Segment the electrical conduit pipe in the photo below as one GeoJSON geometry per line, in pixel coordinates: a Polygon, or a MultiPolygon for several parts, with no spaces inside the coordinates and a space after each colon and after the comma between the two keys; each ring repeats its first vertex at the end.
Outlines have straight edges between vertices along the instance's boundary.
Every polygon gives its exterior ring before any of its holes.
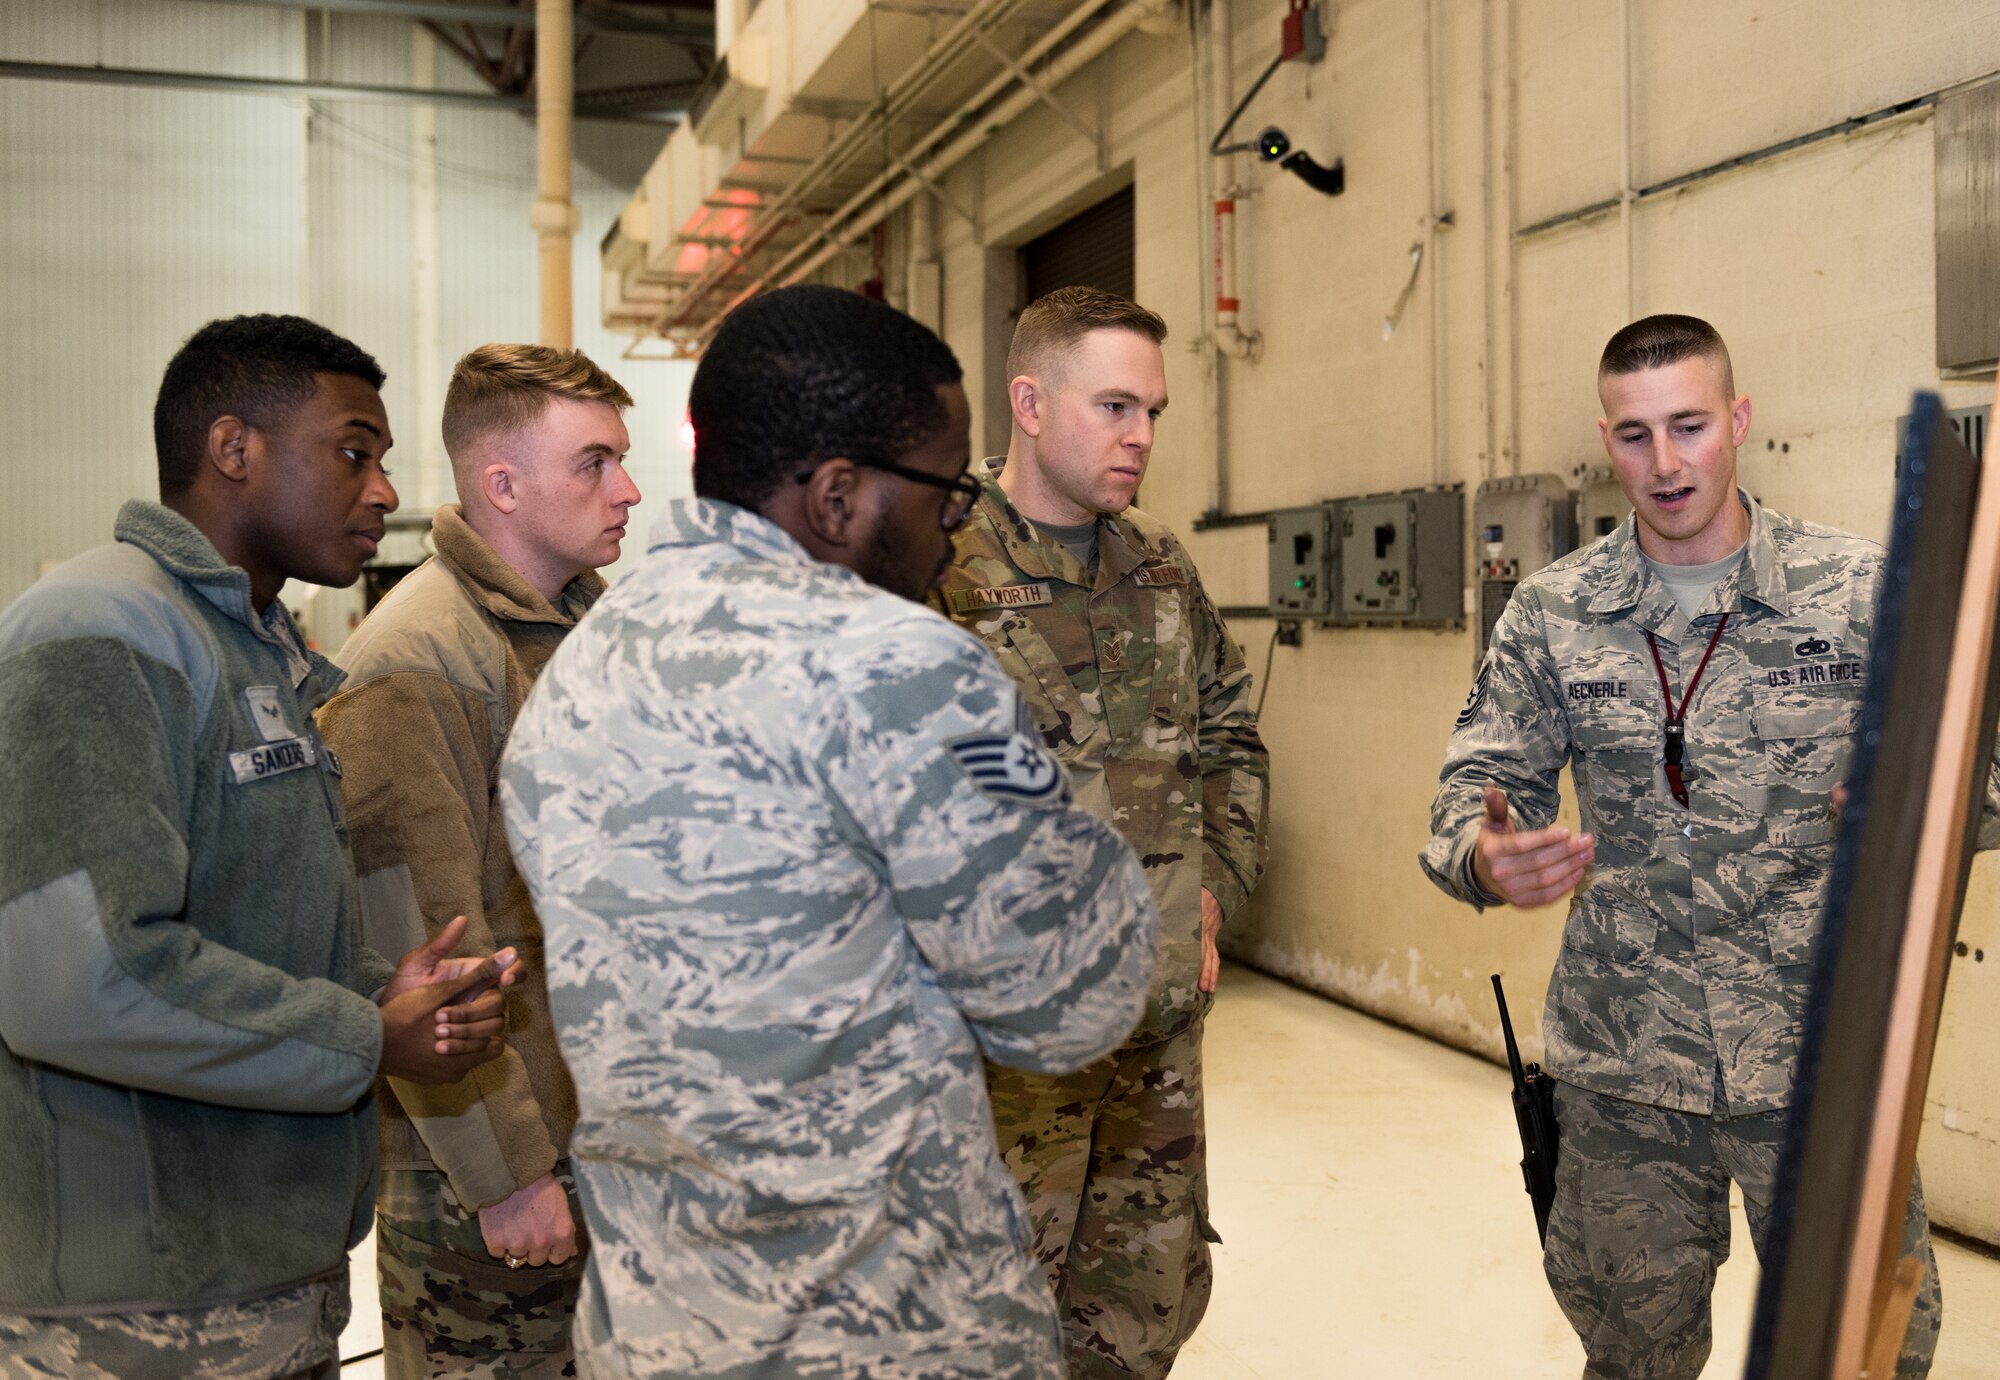
{"type": "MultiPolygon", "coordinates": [[[[1229,179],[1234,165],[1234,154],[1221,159],[1219,173],[1226,180],[1214,202],[1213,240],[1215,309],[1214,345],[1222,354],[1235,359],[1255,359],[1261,350],[1261,336],[1240,329],[1235,260],[1235,200],[1238,189],[1229,179]]],[[[1210,102],[1215,112],[1226,112],[1233,107],[1233,53],[1230,8],[1225,0],[1212,0],[1209,11],[1210,102]]]]}

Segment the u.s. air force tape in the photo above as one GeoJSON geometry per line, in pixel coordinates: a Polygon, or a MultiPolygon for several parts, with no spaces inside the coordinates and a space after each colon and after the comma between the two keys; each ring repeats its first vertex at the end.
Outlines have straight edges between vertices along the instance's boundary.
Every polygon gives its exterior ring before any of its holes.
{"type": "Polygon", "coordinates": [[[957,765],[978,788],[990,796],[1016,803],[1047,804],[1063,798],[1066,782],[1062,768],[1037,739],[1021,734],[972,734],[946,743],[957,765]]]}

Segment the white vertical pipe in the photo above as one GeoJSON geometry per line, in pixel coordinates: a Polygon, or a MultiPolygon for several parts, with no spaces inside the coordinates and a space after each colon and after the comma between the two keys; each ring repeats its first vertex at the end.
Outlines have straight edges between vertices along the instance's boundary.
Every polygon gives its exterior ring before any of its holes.
{"type": "Polygon", "coordinates": [[[1444,283],[1439,259],[1441,210],[1444,198],[1442,182],[1442,121],[1440,107],[1442,96],[1439,0],[1426,0],[1424,47],[1428,162],[1424,263],[1428,278],[1429,313],[1430,421],[1431,483],[1444,482],[1444,283]]]}
{"type": "Polygon", "coordinates": [[[539,194],[530,219],[538,237],[540,296],[540,343],[565,349],[573,346],[572,238],[580,220],[572,198],[572,131],[573,81],[572,0],[536,0],[537,169],[539,194]]]}
{"type": "MultiPolygon", "coordinates": [[[[1235,259],[1235,199],[1239,191],[1235,184],[1236,155],[1225,156],[1216,172],[1219,186],[1214,195],[1212,252],[1214,261],[1215,347],[1232,359],[1254,358],[1261,341],[1255,334],[1240,330],[1235,259]]],[[[1210,15],[1212,120],[1219,125],[1233,105],[1233,36],[1230,29],[1231,18],[1226,0],[1212,0],[1210,15]]]]}
{"type": "Polygon", "coordinates": [[[1514,0],[1502,0],[1504,20],[1502,26],[1505,109],[1501,121],[1505,191],[1502,228],[1506,238],[1505,283],[1503,298],[1505,305],[1507,380],[1508,451],[1512,473],[1519,476],[1522,468],[1519,315],[1516,295],[1518,280],[1518,250],[1513,233],[1519,218],[1518,195],[1518,126],[1517,13],[1514,0]]]}
{"type": "MultiPolygon", "coordinates": [[[[417,481],[413,496],[419,509],[433,510],[450,496],[449,467],[442,448],[440,422],[442,413],[441,362],[441,275],[439,257],[440,200],[437,153],[438,119],[436,105],[420,104],[411,106],[412,174],[413,315],[415,340],[415,395],[417,426],[417,481]]],[[[419,88],[435,87],[437,74],[437,44],[432,34],[421,26],[412,26],[412,82],[419,88]]]]}
{"type": "Polygon", "coordinates": [[[1497,212],[1496,102],[1494,76],[1494,0],[1481,0],[1480,89],[1482,135],[1482,173],[1481,180],[1483,252],[1482,256],[1483,338],[1484,452],[1481,478],[1492,478],[1498,473],[1500,387],[1498,349],[1498,303],[1496,227],[1500,219],[1497,212]]]}

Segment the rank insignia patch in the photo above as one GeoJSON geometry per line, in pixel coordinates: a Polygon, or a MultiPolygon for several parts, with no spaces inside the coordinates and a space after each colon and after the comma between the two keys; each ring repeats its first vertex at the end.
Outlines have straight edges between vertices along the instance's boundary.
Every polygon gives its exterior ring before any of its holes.
{"type": "Polygon", "coordinates": [[[1465,706],[1457,717],[1455,724],[1456,729],[1464,729],[1471,724],[1482,702],[1488,686],[1491,665],[1483,665],[1469,694],[1465,706]]]}
{"type": "Polygon", "coordinates": [[[1018,733],[1010,735],[990,734],[972,735],[950,741],[947,745],[959,767],[983,791],[998,798],[1028,804],[1052,803],[1063,796],[1065,781],[1063,770],[1037,739],[1018,733]]]}

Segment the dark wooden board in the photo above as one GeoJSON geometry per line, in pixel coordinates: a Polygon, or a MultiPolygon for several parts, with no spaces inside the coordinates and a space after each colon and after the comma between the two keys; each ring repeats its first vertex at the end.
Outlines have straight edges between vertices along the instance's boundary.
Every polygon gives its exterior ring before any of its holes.
{"type": "MultiPolygon", "coordinates": [[[[1857,1250],[1876,1251],[1877,1242],[1857,1240],[1869,1147],[1879,1115],[1902,1116],[1903,1108],[1878,1106],[1878,1093],[1918,850],[1924,824],[1971,534],[1979,466],[1954,435],[1934,394],[1917,396],[1897,487],[1891,536],[1870,653],[1869,683],[1837,846],[1791,1124],[1782,1157],[1746,1380],[1833,1380],[1839,1324],[1847,1309],[1871,1307],[1872,1300],[1847,1298],[1850,1266],[1857,1250]]],[[[1982,799],[1987,777],[1975,774],[1982,799]]]]}

